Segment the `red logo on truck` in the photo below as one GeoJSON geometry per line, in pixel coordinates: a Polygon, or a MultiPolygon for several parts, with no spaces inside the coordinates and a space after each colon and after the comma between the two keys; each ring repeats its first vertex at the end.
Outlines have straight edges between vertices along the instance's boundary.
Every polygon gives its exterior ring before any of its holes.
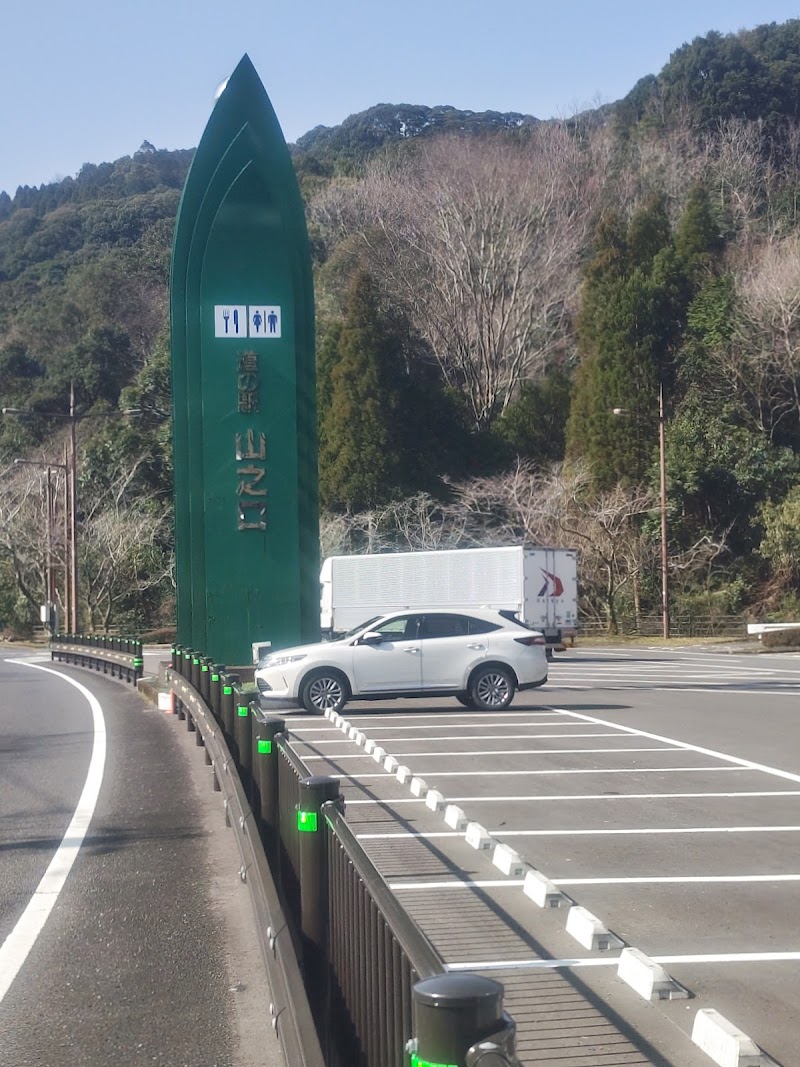
{"type": "Polygon", "coordinates": [[[542,570],[542,572],[545,576],[545,583],[537,596],[541,597],[549,596],[556,597],[563,595],[564,589],[563,582],[556,574],[542,570]]]}

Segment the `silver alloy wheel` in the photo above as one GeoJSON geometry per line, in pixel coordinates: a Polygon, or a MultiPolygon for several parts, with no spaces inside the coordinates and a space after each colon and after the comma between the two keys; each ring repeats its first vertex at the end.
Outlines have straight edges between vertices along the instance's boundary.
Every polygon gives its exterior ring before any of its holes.
{"type": "Polygon", "coordinates": [[[507,673],[499,669],[488,669],[480,674],[475,681],[473,689],[475,697],[482,707],[489,709],[505,708],[511,701],[513,697],[513,686],[507,673]]]}
{"type": "Polygon", "coordinates": [[[337,676],[329,674],[320,674],[310,680],[305,687],[304,702],[308,710],[313,710],[321,714],[327,711],[339,711],[345,701],[345,695],[342,683],[337,676]]]}

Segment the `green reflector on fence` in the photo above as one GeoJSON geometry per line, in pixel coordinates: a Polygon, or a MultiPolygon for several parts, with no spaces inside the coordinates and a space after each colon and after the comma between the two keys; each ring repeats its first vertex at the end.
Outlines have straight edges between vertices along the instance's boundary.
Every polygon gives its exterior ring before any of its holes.
{"type": "Polygon", "coordinates": [[[226,695],[231,695],[233,690],[232,686],[226,686],[223,686],[223,694],[226,695]]]}
{"type": "Polygon", "coordinates": [[[258,754],[271,754],[272,750],[272,741],[268,739],[258,739],[258,754]]]}
{"type": "Polygon", "coordinates": [[[212,672],[211,679],[212,682],[219,682],[219,675],[212,672]]]}
{"type": "Polygon", "coordinates": [[[247,717],[248,713],[248,706],[244,705],[238,705],[237,709],[239,717],[247,717]]]}
{"type": "Polygon", "coordinates": [[[133,666],[135,667],[139,667],[143,666],[143,659],[138,657],[133,659],[133,666]]]}
{"type": "Polygon", "coordinates": [[[298,830],[302,832],[316,832],[318,827],[317,822],[318,817],[316,812],[310,812],[298,811],[297,818],[298,826],[298,830]]]}
{"type": "Polygon", "coordinates": [[[209,669],[207,664],[201,664],[201,672],[208,672],[208,668],[209,669]]]}
{"type": "Polygon", "coordinates": [[[192,660],[193,665],[199,665],[199,658],[195,657],[192,660]]]}
{"type": "Polygon", "coordinates": [[[411,1067],[456,1067],[458,1065],[446,1064],[420,1059],[415,1053],[411,1053],[411,1067]]]}

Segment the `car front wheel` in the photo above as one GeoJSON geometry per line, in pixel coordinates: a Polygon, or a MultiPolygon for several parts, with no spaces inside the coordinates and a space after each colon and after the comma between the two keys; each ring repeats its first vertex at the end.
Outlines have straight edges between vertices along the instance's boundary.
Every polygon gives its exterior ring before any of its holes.
{"type": "Polygon", "coordinates": [[[336,671],[330,670],[321,670],[313,673],[304,681],[301,692],[301,701],[306,710],[312,714],[339,713],[345,705],[350,694],[349,688],[344,677],[336,671]]]}
{"type": "Polygon", "coordinates": [[[509,706],[514,697],[515,689],[515,681],[511,673],[506,669],[500,666],[488,666],[477,669],[470,680],[469,691],[470,703],[475,707],[482,710],[501,710],[509,706]]]}

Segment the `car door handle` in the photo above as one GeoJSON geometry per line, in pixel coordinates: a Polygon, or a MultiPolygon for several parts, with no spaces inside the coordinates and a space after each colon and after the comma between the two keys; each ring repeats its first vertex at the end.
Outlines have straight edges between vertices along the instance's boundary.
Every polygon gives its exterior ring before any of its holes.
{"type": "Polygon", "coordinates": [[[403,650],[407,654],[415,654],[419,652],[419,648],[417,647],[413,647],[411,648],[407,648],[403,650]]]}
{"type": "Polygon", "coordinates": [[[472,643],[467,646],[471,649],[476,650],[484,650],[486,646],[480,643],[472,643]]]}

